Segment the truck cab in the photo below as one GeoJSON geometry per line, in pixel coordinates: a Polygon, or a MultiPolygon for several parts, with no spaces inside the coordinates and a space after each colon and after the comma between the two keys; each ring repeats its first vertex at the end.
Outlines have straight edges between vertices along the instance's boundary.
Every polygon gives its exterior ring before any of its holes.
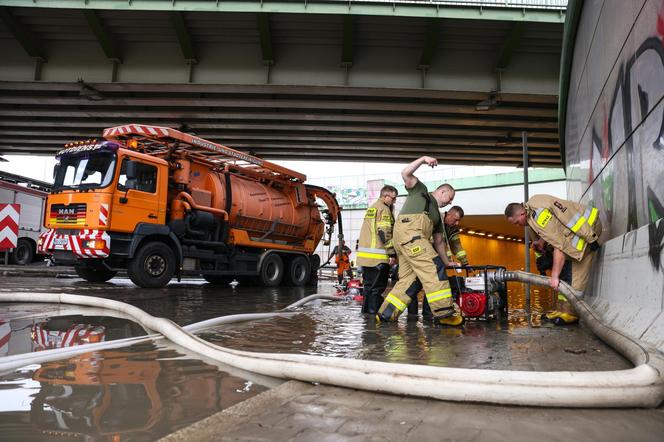
{"type": "Polygon", "coordinates": [[[58,154],[59,161],[54,172],[54,185],[46,207],[44,224],[48,231],[40,237],[39,248],[42,252],[51,253],[56,264],[75,265],[79,276],[91,281],[102,282],[112,278],[117,272],[116,268],[124,266],[123,259],[127,253],[123,238],[134,233],[140,224],[164,225],[166,218],[166,193],[168,178],[168,163],[162,159],[121,147],[118,143],[92,141],[68,146],[58,154]],[[119,240],[117,245],[113,239],[119,240]]]}

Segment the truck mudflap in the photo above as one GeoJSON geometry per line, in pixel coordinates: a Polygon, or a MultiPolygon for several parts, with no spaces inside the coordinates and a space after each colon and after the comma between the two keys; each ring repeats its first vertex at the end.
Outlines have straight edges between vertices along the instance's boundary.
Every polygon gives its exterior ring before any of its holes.
{"type": "Polygon", "coordinates": [[[56,250],[69,251],[79,258],[105,258],[109,256],[111,240],[110,235],[105,231],[84,229],[75,234],[68,234],[60,233],[55,229],[50,229],[40,235],[38,243],[38,251],[42,254],[51,254],[56,250]]]}

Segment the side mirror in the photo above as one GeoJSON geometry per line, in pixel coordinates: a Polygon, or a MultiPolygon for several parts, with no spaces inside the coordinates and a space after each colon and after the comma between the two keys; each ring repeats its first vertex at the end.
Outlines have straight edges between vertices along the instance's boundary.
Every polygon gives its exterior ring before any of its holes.
{"type": "Polygon", "coordinates": [[[126,190],[135,189],[137,188],[137,179],[135,178],[127,178],[126,182],[125,182],[124,186],[126,190]]]}
{"type": "MultiPolygon", "coordinates": [[[[128,160],[126,164],[126,170],[125,172],[127,179],[126,187],[129,188],[128,183],[133,180],[134,181],[134,183],[138,175],[138,165],[139,164],[134,161],[128,160]]],[[[134,188],[136,187],[131,187],[134,188]]]]}
{"type": "Polygon", "coordinates": [[[54,182],[57,177],[61,167],[61,165],[60,163],[56,163],[53,170],[53,181],[54,179],[54,182]]]}

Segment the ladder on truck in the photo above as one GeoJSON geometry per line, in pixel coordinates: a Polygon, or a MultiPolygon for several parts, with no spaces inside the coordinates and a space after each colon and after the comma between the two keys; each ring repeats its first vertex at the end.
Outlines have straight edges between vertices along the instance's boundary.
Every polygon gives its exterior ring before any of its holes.
{"type": "Polygon", "coordinates": [[[128,145],[135,139],[139,150],[147,154],[162,157],[171,155],[176,152],[184,153],[188,157],[208,165],[213,169],[223,169],[258,180],[276,181],[286,185],[295,185],[302,184],[306,179],[305,175],[257,157],[205,139],[167,127],[138,124],[129,124],[108,128],[103,131],[103,137],[110,141],[117,141],[128,145]]]}

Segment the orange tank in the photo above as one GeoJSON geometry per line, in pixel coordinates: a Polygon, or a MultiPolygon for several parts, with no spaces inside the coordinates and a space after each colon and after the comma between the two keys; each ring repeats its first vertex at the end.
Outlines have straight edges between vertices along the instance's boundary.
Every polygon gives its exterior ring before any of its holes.
{"type": "Polygon", "coordinates": [[[193,178],[189,183],[194,201],[227,211],[229,225],[234,229],[246,231],[252,241],[278,241],[292,243],[305,240],[309,236],[317,245],[323,234],[323,229],[319,211],[315,203],[307,195],[303,185],[279,188],[230,173],[227,180],[224,173],[210,171],[203,165],[194,164],[191,169],[193,178]],[[303,196],[302,200],[298,200],[298,191],[302,192],[303,196]],[[230,199],[228,193],[230,187],[230,199]]]}

